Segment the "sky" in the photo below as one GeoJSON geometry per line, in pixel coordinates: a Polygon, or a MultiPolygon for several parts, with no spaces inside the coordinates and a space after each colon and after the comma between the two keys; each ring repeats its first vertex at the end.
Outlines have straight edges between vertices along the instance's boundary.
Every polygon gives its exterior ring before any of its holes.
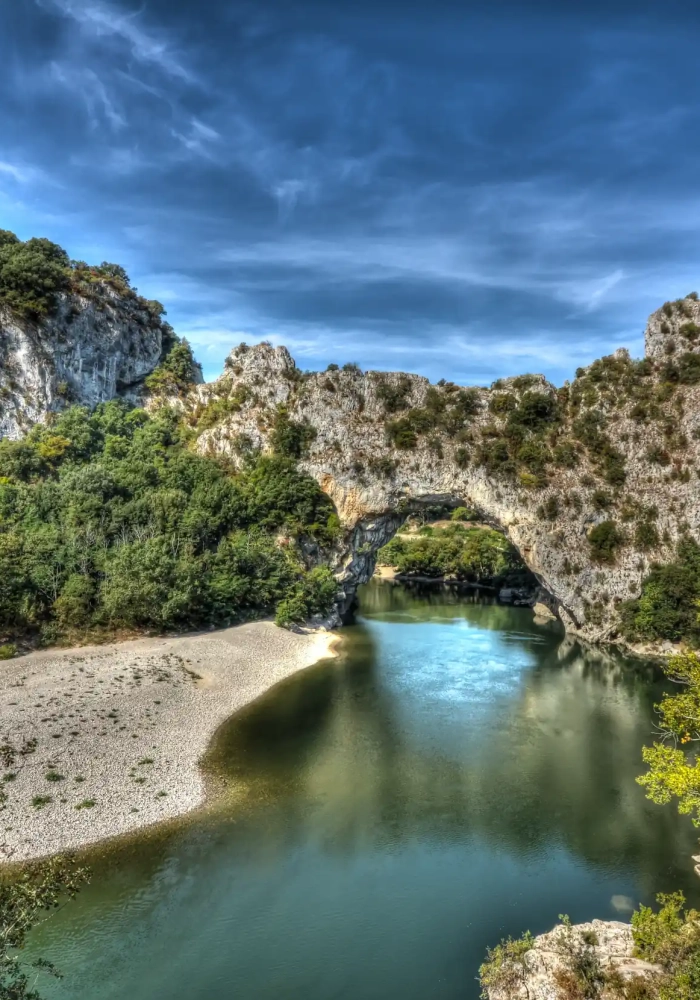
{"type": "Polygon", "coordinates": [[[590,361],[623,345],[641,357],[646,316],[655,308],[700,286],[700,3],[611,0],[399,2],[392,0],[0,0],[0,228],[56,240],[77,260],[121,262],[142,294],[161,300],[177,333],[190,339],[209,379],[217,376],[231,347],[265,339],[288,347],[302,370],[355,360],[364,368],[410,371],[471,385],[526,371],[543,372],[558,384],[590,361]]]}

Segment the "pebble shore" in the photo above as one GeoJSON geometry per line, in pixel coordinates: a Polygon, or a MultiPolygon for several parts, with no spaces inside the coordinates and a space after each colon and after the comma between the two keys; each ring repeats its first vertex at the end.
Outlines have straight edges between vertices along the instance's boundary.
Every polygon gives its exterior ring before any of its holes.
{"type": "Polygon", "coordinates": [[[67,650],[51,650],[0,663],[0,862],[16,862],[76,849],[186,813],[203,803],[206,784],[199,763],[215,731],[226,719],[281,680],[333,653],[334,634],[327,632],[302,634],[286,631],[269,622],[257,622],[205,634],[146,639],[67,650]]]}

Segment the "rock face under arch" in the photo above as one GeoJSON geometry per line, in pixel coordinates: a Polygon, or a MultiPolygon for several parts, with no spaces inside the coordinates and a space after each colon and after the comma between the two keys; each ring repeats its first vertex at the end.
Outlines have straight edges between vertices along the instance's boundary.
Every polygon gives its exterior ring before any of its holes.
{"type": "Polygon", "coordinates": [[[286,348],[264,344],[232,350],[220,380],[195,388],[183,405],[195,415],[213,404],[229,414],[199,436],[201,451],[233,455],[252,445],[268,451],[276,422],[289,420],[313,430],[300,465],[317,480],[336,506],[343,529],[332,563],[339,582],[339,614],[349,609],[357,586],[370,578],[379,548],[389,540],[409,512],[437,501],[476,508],[485,520],[504,531],[549,595],[549,604],[569,631],[597,641],[615,638],[620,602],[638,595],[652,561],[669,561],[683,532],[700,536],[700,448],[700,355],[695,354],[700,330],[700,304],[690,297],[650,316],[646,334],[647,363],[641,366],[622,350],[580,373],[573,385],[558,390],[541,376],[501,380],[490,389],[477,388],[459,396],[460,388],[444,382],[433,387],[423,376],[361,371],[353,368],[301,375],[286,348]],[[553,401],[549,425],[538,427],[540,441],[547,441],[548,459],[544,471],[531,472],[532,462],[511,461],[499,469],[484,459],[503,437],[509,416],[503,398],[519,408],[527,392],[553,401]],[[463,400],[464,419],[399,440],[394,423],[428,407],[446,405],[450,413],[456,399],[463,400]],[[614,522],[619,540],[610,563],[597,559],[588,538],[592,529],[603,521],[614,522]],[[605,426],[605,446],[589,443],[580,419],[605,426]],[[654,524],[659,539],[649,550],[637,539],[637,526],[643,522],[654,524]],[[573,465],[552,460],[557,444],[573,448],[573,465]]]}

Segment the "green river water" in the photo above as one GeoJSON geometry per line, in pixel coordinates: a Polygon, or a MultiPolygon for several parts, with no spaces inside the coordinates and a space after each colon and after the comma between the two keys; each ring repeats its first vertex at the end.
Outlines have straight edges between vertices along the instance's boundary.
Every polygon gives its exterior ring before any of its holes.
{"type": "Polygon", "coordinates": [[[347,629],[341,657],[318,665],[278,686],[222,728],[208,764],[227,779],[227,789],[199,815],[93,856],[93,885],[34,935],[31,949],[59,963],[65,978],[45,991],[54,1000],[469,1000],[478,998],[477,969],[487,947],[504,935],[547,931],[564,911],[574,920],[627,918],[632,905],[677,887],[700,905],[700,885],[689,860],[698,843],[690,821],[646,801],[634,778],[641,770],[640,748],[650,737],[660,687],[651,668],[566,639],[556,624],[534,625],[531,610],[505,607],[439,588],[420,591],[377,581],[362,590],[359,623],[347,629]]]}

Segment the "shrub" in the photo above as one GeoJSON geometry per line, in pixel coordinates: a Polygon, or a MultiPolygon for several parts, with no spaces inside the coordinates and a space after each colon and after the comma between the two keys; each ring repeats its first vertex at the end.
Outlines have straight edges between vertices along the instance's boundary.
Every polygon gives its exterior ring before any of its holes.
{"type": "Polygon", "coordinates": [[[537,439],[531,438],[523,443],[518,450],[517,455],[517,460],[524,465],[531,471],[537,473],[543,472],[545,467],[548,456],[548,451],[545,445],[537,439]]]}
{"type": "Polygon", "coordinates": [[[291,420],[285,407],[280,406],[277,411],[269,441],[275,454],[294,459],[300,459],[308,453],[309,447],[318,434],[315,429],[307,420],[297,421],[291,420]]]}
{"type": "Polygon", "coordinates": [[[463,506],[459,506],[452,511],[451,516],[451,520],[456,522],[476,520],[477,518],[476,512],[463,506]]]}
{"type": "Polygon", "coordinates": [[[601,511],[609,509],[612,504],[612,497],[606,491],[597,489],[593,493],[591,496],[591,503],[595,510],[601,511]]]}
{"type": "Polygon", "coordinates": [[[401,374],[395,382],[389,376],[377,376],[376,397],[382,402],[385,412],[392,414],[407,407],[412,385],[410,378],[401,374]]]}
{"type": "Polygon", "coordinates": [[[387,432],[389,439],[393,446],[400,450],[410,450],[415,448],[417,444],[417,436],[410,422],[407,418],[399,418],[398,420],[391,422],[387,425],[387,432]]]}
{"type": "Polygon", "coordinates": [[[506,415],[517,408],[517,398],[511,393],[498,392],[493,394],[489,402],[489,410],[492,414],[500,416],[506,415]]]}
{"type": "Polygon", "coordinates": [[[5,235],[0,243],[0,300],[17,312],[28,317],[38,318],[54,310],[58,293],[69,288],[70,262],[65,250],[45,238],[34,238],[21,242],[11,233],[4,231],[5,235]]]}
{"type": "Polygon", "coordinates": [[[488,472],[496,476],[507,477],[513,476],[516,470],[515,462],[511,459],[506,441],[502,439],[498,439],[492,442],[484,442],[478,447],[476,458],[477,464],[485,467],[488,472]]]}
{"type": "Polygon", "coordinates": [[[11,643],[6,643],[0,646],[0,660],[7,660],[12,658],[16,655],[17,651],[15,645],[11,643]]]}
{"type": "Polygon", "coordinates": [[[49,641],[75,630],[127,628],[179,628],[231,622],[270,611],[301,584],[306,573],[298,554],[296,539],[314,539],[318,546],[330,543],[339,530],[337,514],[314,480],[298,472],[293,460],[283,456],[248,456],[237,474],[223,462],[195,454],[188,449],[189,435],[170,411],[162,410],[154,417],[115,401],[98,406],[93,415],[76,406],[60,415],[49,428],[38,424],[22,442],[0,441],[0,466],[5,474],[0,485],[0,631],[11,637],[41,632],[49,641]],[[65,443],[58,449],[44,446],[58,437],[65,443]]]}
{"type": "Polygon", "coordinates": [[[516,425],[535,431],[539,431],[559,417],[556,399],[551,394],[533,390],[527,390],[523,394],[517,407],[509,415],[508,422],[511,426],[516,425]]]}
{"type": "Polygon", "coordinates": [[[461,446],[455,450],[455,462],[460,469],[465,469],[469,466],[470,460],[470,454],[468,448],[461,446]]]}
{"type": "Polygon", "coordinates": [[[368,463],[368,468],[371,473],[384,477],[388,477],[394,473],[397,467],[397,462],[391,459],[387,456],[382,456],[370,459],[368,463]]]}
{"type": "Polygon", "coordinates": [[[668,640],[676,642],[683,640],[695,645],[700,641],[700,629],[698,625],[696,604],[700,597],[700,546],[691,538],[684,538],[678,543],[675,561],[663,565],[655,564],[643,582],[641,597],[625,602],[621,609],[621,627],[624,635],[631,640],[668,640]]]}
{"type": "Polygon", "coordinates": [[[499,996],[506,998],[519,996],[525,986],[528,970],[524,960],[527,953],[533,948],[534,939],[528,930],[520,939],[504,939],[492,949],[488,948],[485,962],[480,966],[479,975],[482,991],[482,997],[499,996]]]}
{"type": "Polygon", "coordinates": [[[700,326],[691,321],[682,324],[679,328],[680,335],[690,342],[697,340],[700,335],[700,326]]]}
{"type": "Polygon", "coordinates": [[[635,546],[639,551],[648,551],[656,548],[660,545],[660,540],[658,532],[654,524],[648,521],[643,521],[636,525],[634,538],[635,546]]]}
{"type": "Polygon", "coordinates": [[[301,624],[314,614],[327,614],[332,607],[338,590],[337,582],[328,566],[314,568],[304,576],[292,593],[278,604],[275,621],[280,626],[287,627],[292,624],[301,624]]]}
{"type": "Polygon", "coordinates": [[[700,354],[688,352],[679,356],[677,360],[678,380],[683,384],[691,385],[700,382],[700,354]]]}
{"type": "Polygon", "coordinates": [[[186,391],[194,382],[195,363],[191,348],[188,342],[183,339],[172,346],[163,360],[144,381],[145,388],[153,395],[160,396],[179,395],[186,391]]]}
{"type": "Polygon", "coordinates": [[[594,526],[588,536],[592,561],[599,563],[611,563],[615,561],[617,549],[623,544],[624,538],[614,521],[606,520],[594,526]]]}
{"type": "Polygon", "coordinates": [[[573,442],[569,441],[562,441],[553,448],[553,459],[556,464],[565,468],[575,468],[578,464],[579,460],[577,452],[573,442]]]}
{"type": "Polygon", "coordinates": [[[546,500],[541,509],[544,519],[552,521],[558,517],[560,512],[560,502],[557,495],[552,495],[546,500]]]}

